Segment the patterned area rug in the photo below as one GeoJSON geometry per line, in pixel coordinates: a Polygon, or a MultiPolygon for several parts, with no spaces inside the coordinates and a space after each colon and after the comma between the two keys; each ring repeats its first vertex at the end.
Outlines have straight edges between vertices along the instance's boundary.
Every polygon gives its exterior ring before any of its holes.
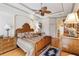
{"type": "Polygon", "coordinates": [[[59,49],[57,48],[48,48],[50,49],[46,49],[48,50],[44,52],[43,56],[57,56],[59,53],[59,49]]]}

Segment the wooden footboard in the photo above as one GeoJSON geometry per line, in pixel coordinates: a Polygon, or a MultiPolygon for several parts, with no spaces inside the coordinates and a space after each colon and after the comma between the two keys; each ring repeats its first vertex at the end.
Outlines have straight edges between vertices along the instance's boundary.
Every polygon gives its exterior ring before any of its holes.
{"type": "Polygon", "coordinates": [[[40,41],[36,43],[35,48],[35,54],[36,56],[40,54],[44,49],[44,48],[50,44],[51,44],[51,37],[49,36],[45,36],[45,37],[40,40],[40,41]]]}

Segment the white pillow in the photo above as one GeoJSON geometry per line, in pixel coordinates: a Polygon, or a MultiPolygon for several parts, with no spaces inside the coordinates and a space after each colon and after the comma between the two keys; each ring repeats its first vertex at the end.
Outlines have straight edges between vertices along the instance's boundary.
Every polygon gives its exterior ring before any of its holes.
{"type": "Polygon", "coordinates": [[[25,34],[23,33],[18,33],[17,37],[19,38],[23,38],[25,34]]]}
{"type": "Polygon", "coordinates": [[[34,35],[30,32],[26,32],[25,35],[26,38],[32,38],[33,36],[34,35]]]}

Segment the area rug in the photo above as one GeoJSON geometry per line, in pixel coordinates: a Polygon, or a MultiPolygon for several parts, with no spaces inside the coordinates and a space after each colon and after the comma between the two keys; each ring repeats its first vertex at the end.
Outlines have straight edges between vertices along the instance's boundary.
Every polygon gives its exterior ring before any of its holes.
{"type": "Polygon", "coordinates": [[[41,56],[59,56],[60,54],[60,49],[58,48],[48,48],[43,52],[42,51],[41,56]]]}

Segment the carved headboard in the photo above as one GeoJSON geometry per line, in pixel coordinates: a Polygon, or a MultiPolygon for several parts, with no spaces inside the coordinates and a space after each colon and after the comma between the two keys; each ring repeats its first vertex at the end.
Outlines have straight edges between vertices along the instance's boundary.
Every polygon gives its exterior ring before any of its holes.
{"type": "Polygon", "coordinates": [[[22,26],[22,28],[17,28],[16,31],[16,36],[17,34],[18,33],[29,32],[31,32],[35,30],[31,29],[29,24],[28,23],[24,23],[22,26]]]}

